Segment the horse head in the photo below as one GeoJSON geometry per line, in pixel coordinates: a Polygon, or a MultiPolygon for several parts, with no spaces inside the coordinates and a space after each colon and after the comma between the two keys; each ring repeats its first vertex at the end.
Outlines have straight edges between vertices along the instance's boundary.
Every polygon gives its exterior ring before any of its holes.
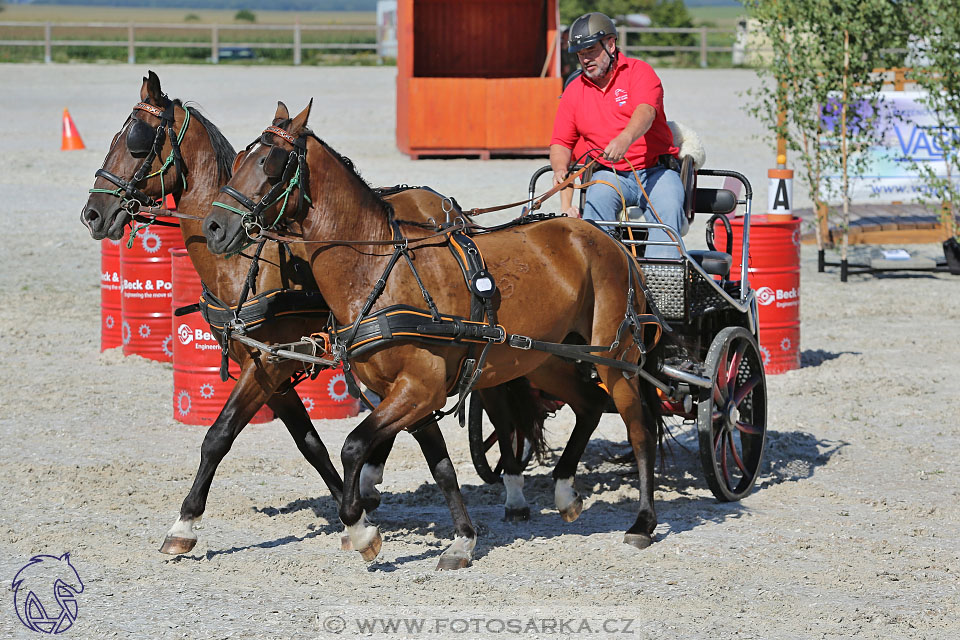
{"type": "Polygon", "coordinates": [[[284,102],[279,102],[272,124],[268,127],[236,157],[233,167],[233,176],[212,204],[213,208],[205,217],[203,228],[209,249],[214,253],[228,253],[240,249],[262,230],[275,228],[286,218],[296,218],[303,214],[309,201],[307,165],[308,145],[317,139],[306,126],[312,105],[312,101],[298,116],[291,118],[284,102]]]}
{"type": "Polygon", "coordinates": [[[163,93],[158,76],[151,70],[143,82],[140,92],[140,101],[114,137],[101,169],[96,172],[96,180],[80,218],[96,240],[107,237],[116,241],[123,236],[124,228],[142,207],[150,207],[169,193],[178,200],[187,186],[188,169],[184,157],[191,153],[190,149],[198,138],[195,131],[188,131],[191,112],[177,100],[172,100],[163,93]]]}

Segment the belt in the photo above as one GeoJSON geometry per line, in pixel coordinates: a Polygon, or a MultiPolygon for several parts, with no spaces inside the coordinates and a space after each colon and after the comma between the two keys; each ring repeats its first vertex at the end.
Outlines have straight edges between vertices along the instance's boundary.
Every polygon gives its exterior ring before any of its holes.
{"type": "MultiPolygon", "coordinates": [[[[638,167],[637,171],[649,169],[659,166],[673,170],[679,173],[681,168],[680,162],[677,157],[669,154],[664,154],[658,157],[657,163],[653,165],[645,167],[638,167]]],[[[620,170],[605,166],[602,168],[616,173],[619,175],[629,177],[633,175],[633,170],[630,169],[620,170]]]]}

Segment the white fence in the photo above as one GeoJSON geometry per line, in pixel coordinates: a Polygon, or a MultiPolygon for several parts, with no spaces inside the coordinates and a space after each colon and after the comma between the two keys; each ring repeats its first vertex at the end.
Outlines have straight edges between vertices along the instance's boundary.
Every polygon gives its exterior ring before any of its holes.
{"type": "Polygon", "coordinates": [[[136,48],[141,47],[190,48],[209,49],[210,61],[215,64],[219,62],[221,47],[259,49],[290,49],[293,53],[293,64],[301,64],[303,50],[323,50],[368,51],[378,53],[378,62],[382,63],[379,43],[381,39],[377,26],[372,24],[356,25],[302,25],[298,23],[291,25],[239,25],[160,23],[123,23],[101,22],[73,23],[29,22],[0,22],[0,28],[43,28],[43,39],[0,39],[0,46],[42,46],[44,50],[44,62],[52,63],[52,48],[58,46],[102,46],[127,47],[128,64],[136,63],[136,48]],[[303,34],[315,32],[363,32],[378,36],[376,43],[328,42],[303,43],[303,34]],[[237,31],[284,32],[289,33],[289,41],[249,42],[230,41],[221,42],[220,33],[237,31]],[[186,34],[209,33],[208,39],[192,41],[152,40],[137,40],[137,29],[142,30],[183,30],[186,34]],[[126,31],[126,38],[111,40],[84,40],[53,37],[54,28],[60,33],[73,29],[126,31]]]}
{"type": "MultiPolygon", "coordinates": [[[[137,47],[190,48],[210,50],[209,60],[215,64],[219,62],[222,48],[243,49],[292,49],[293,65],[301,64],[303,50],[335,50],[376,53],[378,63],[395,51],[395,28],[388,24],[379,26],[373,24],[355,25],[304,25],[297,23],[290,25],[230,25],[208,24],[91,22],[81,23],[19,22],[0,22],[0,28],[42,29],[43,39],[0,39],[0,46],[43,46],[45,62],[52,62],[52,48],[60,46],[82,47],[87,46],[96,47],[111,46],[127,48],[127,61],[132,64],[136,62],[137,47]],[[316,32],[365,33],[375,37],[376,42],[366,43],[344,42],[303,42],[303,35],[316,32]],[[221,33],[244,31],[288,33],[288,37],[266,42],[221,41],[221,33]],[[146,40],[137,38],[138,30],[182,31],[186,34],[206,33],[208,37],[201,40],[146,40]],[[125,33],[126,37],[118,39],[68,39],[69,31],[78,29],[125,33]],[[54,29],[59,37],[54,39],[54,29]]],[[[620,48],[628,54],[647,52],[672,53],[698,53],[700,67],[708,67],[708,53],[734,53],[737,46],[734,32],[728,29],[703,27],[697,28],[648,28],[624,27],[619,30],[620,48]],[[628,45],[628,34],[690,34],[697,44],[685,45],[628,45]],[[708,44],[711,34],[727,34],[733,44],[713,45],[708,44]]]]}

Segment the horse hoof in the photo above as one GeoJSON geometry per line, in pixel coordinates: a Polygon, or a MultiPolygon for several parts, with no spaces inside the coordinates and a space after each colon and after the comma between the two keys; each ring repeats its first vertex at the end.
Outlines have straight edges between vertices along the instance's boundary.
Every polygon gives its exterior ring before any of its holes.
{"type": "Polygon", "coordinates": [[[371,562],[375,560],[379,553],[382,547],[382,539],[378,530],[370,543],[366,548],[359,550],[362,557],[366,562],[371,562]]]}
{"type": "Polygon", "coordinates": [[[623,541],[624,543],[635,547],[639,549],[644,549],[648,547],[652,544],[653,540],[651,536],[646,534],[638,534],[626,533],[623,541]]]}
{"type": "Polygon", "coordinates": [[[560,511],[560,515],[564,521],[570,523],[576,521],[582,512],[583,506],[583,502],[582,498],[578,496],[573,503],[572,503],[564,510],[560,511]]]}
{"type": "Polygon", "coordinates": [[[513,522],[528,521],[530,518],[530,511],[529,507],[524,507],[515,509],[509,508],[505,508],[504,521],[513,522]]]}
{"type": "Polygon", "coordinates": [[[450,570],[458,570],[467,567],[470,563],[470,558],[460,555],[441,555],[436,569],[437,571],[450,570]]]}
{"type": "Polygon", "coordinates": [[[351,541],[349,535],[343,534],[340,539],[341,549],[343,551],[353,551],[354,549],[351,541]]]}
{"type": "Polygon", "coordinates": [[[187,553],[191,551],[197,543],[197,539],[192,539],[173,536],[167,536],[159,550],[163,554],[175,555],[187,553]]]}

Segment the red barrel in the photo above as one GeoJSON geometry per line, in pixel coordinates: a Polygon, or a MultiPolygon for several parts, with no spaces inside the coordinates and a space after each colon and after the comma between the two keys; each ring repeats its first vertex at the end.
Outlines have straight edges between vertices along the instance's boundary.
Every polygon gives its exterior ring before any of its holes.
{"type": "MultiPolygon", "coordinates": [[[[763,215],[751,216],[750,249],[748,259],[748,269],[751,287],[757,292],[760,349],[762,354],[766,373],[776,375],[800,367],[800,217],[780,221],[781,215],[771,219],[763,215]]],[[[734,251],[731,279],[740,279],[743,217],[731,218],[734,251]]],[[[726,241],[726,233],[721,223],[715,223],[717,249],[724,249],[726,241]]]]}
{"type": "Polygon", "coordinates": [[[136,235],[132,247],[128,249],[126,241],[122,244],[120,255],[122,287],[122,331],[123,353],[127,355],[138,355],[158,361],[171,361],[173,344],[171,315],[172,293],[170,248],[184,247],[180,228],[155,225],[141,231],[136,235]]]}
{"type": "Polygon", "coordinates": [[[315,380],[305,380],[297,385],[296,389],[312,419],[333,419],[353,417],[359,414],[360,406],[360,400],[352,398],[349,394],[347,385],[342,368],[330,370],[322,370],[315,380]]]}
{"type": "MultiPolygon", "coordinates": [[[[201,314],[198,312],[174,318],[173,363],[174,390],[173,395],[173,419],[186,424],[197,425],[209,425],[214,422],[233,389],[236,380],[221,381],[219,374],[221,355],[220,346],[201,314]]],[[[172,257],[173,309],[194,304],[199,300],[202,291],[200,278],[195,271],[186,249],[178,248],[170,251],[172,257]]],[[[249,423],[263,423],[273,420],[273,413],[264,405],[249,423]]],[[[236,378],[239,374],[239,366],[231,360],[229,371],[236,378]]]]}
{"type": "Polygon", "coordinates": [[[122,317],[120,259],[120,241],[114,241],[105,238],[101,243],[101,351],[122,346],[121,327],[122,317]]]}

